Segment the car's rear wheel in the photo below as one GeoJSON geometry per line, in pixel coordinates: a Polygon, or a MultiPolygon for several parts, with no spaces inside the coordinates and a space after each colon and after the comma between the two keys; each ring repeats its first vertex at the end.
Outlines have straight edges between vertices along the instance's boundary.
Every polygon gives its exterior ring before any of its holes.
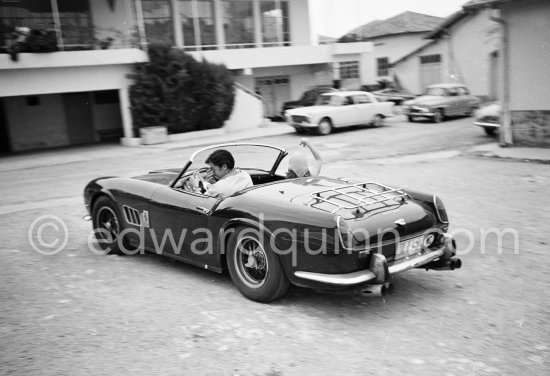
{"type": "Polygon", "coordinates": [[[376,127],[381,127],[385,125],[385,120],[383,116],[379,114],[376,114],[373,120],[373,126],[376,127]]]}
{"type": "Polygon", "coordinates": [[[320,122],[318,127],[317,129],[317,133],[320,135],[329,135],[332,131],[332,124],[329,118],[323,118],[320,122]]]}
{"type": "Polygon", "coordinates": [[[409,122],[413,122],[415,121],[415,117],[414,117],[410,115],[408,115],[407,118],[409,122]]]}
{"type": "Polygon", "coordinates": [[[122,254],[126,243],[118,240],[123,229],[121,219],[113,202],[107,197],[103,196],[98,198],[93,207],[92,216],[94,234],[98,241],[100,248],[106,253],[122,254]]]}
{"type": "Polygon", "coordinates": [[[442,109],[438,109],[434,111],[433,120],[434,123],[438,123],[442,122],[444,118],[444,114],[442,109]]]}
{"type": "Polygon", "coordinates": [[[227,263],[230,275],[232,280],[242,295],[252,300],[260,302],[267,302],[272,301],[282,296],[287,290],[290,283],[284,272],[282,265],[277,254],[272,250],[267,242],[262,242],[259,230],[247,227],[239,227],[232,236],[228,245],[227,263]]]}
{"type": "Polygon", "coordinates": [[[305,129],[300,127],[296,127],[295,129],[296,133],[301,134],[305,133],[305,129]]]}

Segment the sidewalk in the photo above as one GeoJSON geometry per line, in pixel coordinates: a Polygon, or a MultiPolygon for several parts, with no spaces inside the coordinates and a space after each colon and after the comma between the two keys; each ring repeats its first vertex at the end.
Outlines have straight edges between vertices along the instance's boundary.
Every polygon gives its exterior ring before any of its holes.
{"type": "Polygon", "coordinates": [[[154,153],[183,148],[196,147],[241,141],[264,137],[270,137],[294,132],[294,129],[283,122],[277,123],[273,122],[266,126],[250,129],[231,131],[220,129],[192,132],[185,134],[169,135],[169,142],[152,145],[141,145],[133,147],[129,147],[118,144],[98,144],[58,148],[49,150],[44,150],[0,157],[0,172],[56,165],[117,157],[126,158],[134,156],[142,156],[146,153],[154,153]]]}
{"type": "Polygon", "coordinates": [[[509,159],[527,161],[533,161],[537,162],[550,163],[550,148],[516,147],[500,147],[498,143],[495,142],[486,144],[479,145],[469,149],[467,153],[478,156],[509,159]]]}

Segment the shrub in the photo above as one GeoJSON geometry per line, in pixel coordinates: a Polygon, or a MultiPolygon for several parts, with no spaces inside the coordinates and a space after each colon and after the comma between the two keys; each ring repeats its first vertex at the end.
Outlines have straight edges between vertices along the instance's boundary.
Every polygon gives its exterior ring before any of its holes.
{"type": "Polygon", "coordinates": [[[148,50],[149,62],[135,64],[134,72],[128,76],[135,81],[130,88],[131,109],[135,128],[150,126],[166,126],[169,133],[178,133],[196,130],[220,128],[229,117],[232,111],[234,103],[234,93],[233,78],[229,70],[223,65],[209,63],[205,60],[198,62],[190,55],[166,45],[151,45],[148,50]]]}

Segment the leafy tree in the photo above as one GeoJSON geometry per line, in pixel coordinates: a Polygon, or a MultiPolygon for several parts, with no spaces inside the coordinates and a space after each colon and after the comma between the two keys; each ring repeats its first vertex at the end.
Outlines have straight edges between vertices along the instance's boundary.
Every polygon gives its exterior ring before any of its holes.
{"type": "Polygon", "coordinates": [[[229,117],[232,111],[234,103],[234,93],[233,78],[229,70],[223,65],[209,63],[205,60],[198,62],[190,55],[166,45],[150,45],[148,50],[149,62],[136,64],[133,73],[128,76],[135,81],[130,88],[131,109],[135,128],[150,126],[167,126],[169,133],[178,133],[196,130],[220,128],[229,117]]]}

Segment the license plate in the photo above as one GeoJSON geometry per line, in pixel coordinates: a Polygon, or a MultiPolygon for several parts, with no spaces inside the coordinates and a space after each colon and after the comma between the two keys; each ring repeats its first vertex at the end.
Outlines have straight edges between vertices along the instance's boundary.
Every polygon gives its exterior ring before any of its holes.
{"type": "Polygon", "coordinates": [[[419,236],[405,241],[400,242],[397,248],[395,259],[411,256],[417,254],[421,252],[423,247],[423,236],[419,236]]]}

